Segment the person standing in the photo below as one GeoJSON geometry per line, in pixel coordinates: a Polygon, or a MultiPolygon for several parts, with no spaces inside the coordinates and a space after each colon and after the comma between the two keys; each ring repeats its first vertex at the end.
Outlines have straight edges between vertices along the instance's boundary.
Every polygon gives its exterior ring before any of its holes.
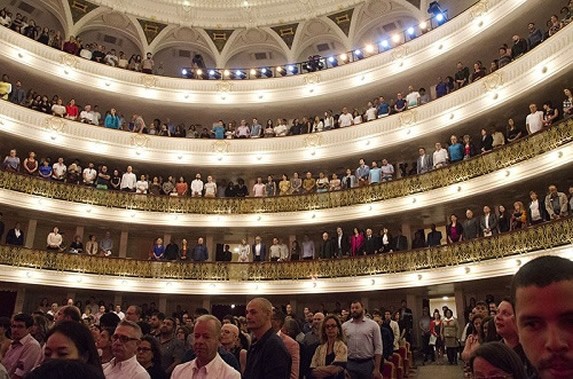
{"type": "Polygon", "coordinates": [[[380,370],[382,359],[382,339],[379,325],[374,321],[365,317],[362,302],[358,300],[351,302],[351,319],[343,324],[342,328],[347,341],[348,351],[348,358],[347,369],[353,379],[381,379],[382,377],[380,370]]]}
{"type": "Polygon", "coordinates": [[[123,320],[117,326],[112,337],[112,351],[114,358],[106,365],[104,365],[104,374],[106,379],[151,379],[146,370],[137,361],[136,353],[141,341],[142,334],[141,329],[136,323],[129,321],[123,320]]]}

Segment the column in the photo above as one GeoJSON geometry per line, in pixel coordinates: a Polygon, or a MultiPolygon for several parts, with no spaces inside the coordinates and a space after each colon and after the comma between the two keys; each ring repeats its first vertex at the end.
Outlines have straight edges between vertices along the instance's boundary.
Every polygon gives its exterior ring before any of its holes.
{"type": "Polygon", "coordinates": [[[36,219],[32,219],[30,220],[29,220],[27,229],[25,237],[25,244],[24,246],[28,248],[32,248],[34,244],[35,237],[37,226],[37,221],[36,219]]]}
{"type": "Polygon", "coordinates": [[[208,261],[213,262],[215,261],[216,255],[214,240],[214,238],[213,234],[209,234],[204,237],[205,241],[204,242],[208,250],[208,261]]]}
{"type": "Polygon", "coordinates": [[[161,295],[159,298],[158,305],[157,303],[159,311],[164,312],[162,313],[167,314],[167,296],[165,295],[161,295]]]}
{"type": "Polygon", "coordinates": [[[406,224],[406,223],[401,225],[402,235],[406,236],[408,241],[408,249],[412,248],[411,247],[411,244],[413,237],[412,229],[410,224],[406,224]]]}
{"type": "Polygon", "coordinates": [[[413,325],[411,334],[412,336],[412,346],[420,346],[416,341],[421,341],[421,338],[419,330],[418,323],[421,317],[422,313],[422,305],[421,298],[413,294],[406,294],[407,307],[411,309],[413,314],[413,325]]]}
{"type": "Polygon", "coordinates": [[[464,322],[465,324],[464,315],[464,292],[462,288],[457,286],[455,287],[454,293],[456,308],[456,317],[457,317],[460,328],[463,328],[464,322]]]}
{"type": "Polygon", "coordinates": [[[23,312],[24,308],[26,289],[25,287],[18,287],[15,304],[14,307],[14,314],[17,314],[23,312]]]}
{"type": "MultiPolygon", "coordinates": [[[[76,229],[75,235],[80,236],[80,237],[83,241],[84,233],[84,226],[77,226],[76,229]]],[[[75,239],[75,236],[74,237],[75,239]]]]}
{"type": "Polygon", "coordinates": [[[128,232],[126,231],[121,231],[119,247],[119,251],[118,253],[120,258],[126,258],[127,254],[128,238],[128,232]]]}

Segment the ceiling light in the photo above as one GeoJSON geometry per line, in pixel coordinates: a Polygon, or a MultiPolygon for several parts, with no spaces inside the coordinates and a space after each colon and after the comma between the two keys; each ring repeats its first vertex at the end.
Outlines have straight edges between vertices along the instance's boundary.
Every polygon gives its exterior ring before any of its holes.
{"type": "Polygon", "coordinates": [[[395,34],[392,36],[392,40],[395,44],[396,43],[400,42],[400,36],[399,34],[395,34]]]}
{"type": "Polygon", "coordinates": [[[411,36],[413,36],[415,32],[415,29],[413,27],[409,27],[407,30],[407,33],[411,36]]]}
{"type": "Polygon", "coordinates": [[[374,50],[375,50],[373,45],[369,44],[365,47],[365,51],[370,54],[374,52],[374,50]]]}
{"type": "Polygon", "coordinates": [[[347,61],[348,59],[348,58],[347,54],[344,53],[340,55],[340,59],[343,61],[347,61]]]}
{"type": "Polygon", "coordinates": [[[387,48],[389,47],[389,44],[387,40],[383,40],[380,42],[380,46],[381,46],[386,49],[387,48]]]}
{"type": "Polygon", "coordinates": [[[419,25],[420,29],[426,29],[427,27],[427,22],[425,21],[421,22],[419,25]]]}

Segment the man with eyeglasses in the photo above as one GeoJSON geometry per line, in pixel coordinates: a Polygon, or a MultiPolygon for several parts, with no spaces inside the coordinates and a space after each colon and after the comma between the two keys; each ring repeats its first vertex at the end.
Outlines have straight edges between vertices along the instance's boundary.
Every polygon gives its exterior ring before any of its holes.
{"type": "Polygon", "coordinates": [[[124,320],[118,324],[112,337],[112,351],[114,358],[108,364],[104,366],[104,374],[107,379],[151,379],[146,370],[137,362],[136,355],[137,349],[141,341],[142,334],[141,329],[135,322],[124,320]]]}
{"type": "Polygon", "coordinates": [[[13,317],[11,324],[11,332],[12,342],[2,361],[8,373],[9,379],[19,379],[25,377],[39,362],[42,354],[42,350],[38,342],[31,336],[30,332],[34,322],[32,316],[25,314],[18,314],[13,317]]]}

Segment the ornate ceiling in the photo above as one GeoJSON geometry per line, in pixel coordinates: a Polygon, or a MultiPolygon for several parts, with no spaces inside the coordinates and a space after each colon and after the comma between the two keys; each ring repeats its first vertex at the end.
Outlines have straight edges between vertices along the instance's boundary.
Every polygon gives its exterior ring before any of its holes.
{"type": "MultiPolygon", "coordinates": [[[[140,0],[136,2],[125,0],[44,0],[36,2],[29,0],[18,0],[13,4],[21,10],[29,7],[39,9],[46,19],[51,18],[53,27],[63,29],[65,36],[73,35],[80,36],[84,42],[94,42],[124,52],[128,55],[150,51],[154,53],[156,62],[162,62],[165,75],[178,75],[182,67],[190,65],[191,58],[196,54],[202,55],[208,67],[243,67],[273,65],[305,61],[310,54],[326,56],[343,53],[400,32],[428,18],[427,7],[428,0],[199,0],[140,0]]],[[[457,7],[456,11],[469,7],[475,0],[452,1],[443,0],[443,7],[457,7]]],[[[31,11],[30,17],[35,18],[42,24],[41,16],[31,11]]]]}

